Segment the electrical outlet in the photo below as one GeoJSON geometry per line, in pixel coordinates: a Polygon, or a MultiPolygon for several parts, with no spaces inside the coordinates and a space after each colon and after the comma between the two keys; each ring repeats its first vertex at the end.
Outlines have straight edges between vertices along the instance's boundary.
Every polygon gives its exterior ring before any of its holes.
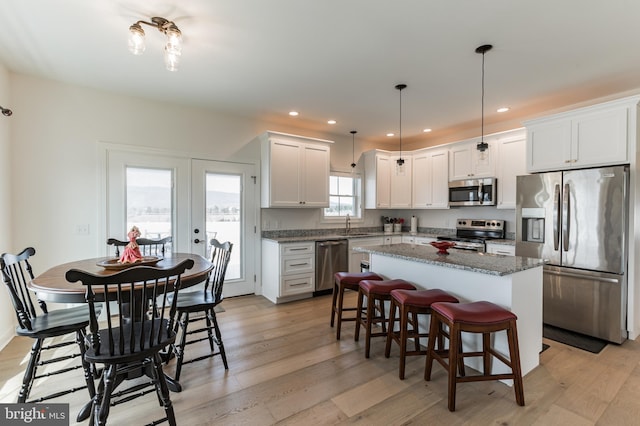
{"type": "Polygon", "coordinates": [[[90,234],[89,225],[90,224],[79,224],[75,226],[75,234],[78,235],[87,236],[90,234]]]}

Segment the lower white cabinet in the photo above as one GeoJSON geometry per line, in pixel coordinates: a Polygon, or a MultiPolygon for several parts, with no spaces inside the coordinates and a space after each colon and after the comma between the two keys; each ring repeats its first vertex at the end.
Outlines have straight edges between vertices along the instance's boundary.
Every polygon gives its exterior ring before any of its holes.
{"type": "Polygon", "coordinates": [[[363,260],[369,261],[369,254],[353,250],[356,247],[366,247],[378,245],[382,245],[383,241],[382,237],[365,237],[363,238],[349,238],[349,272],[360,272],[361,268],[360,265],[363,260]]]}
{"type": "Polygon", "coordinates": [[[279,243],[275,241],[262,239],[262,290],[265,297],[274,303],[280,303],[308,297],[312,294],[315,288],[315,241],[309,241],[294,243],[279,243]]]}
{"type": "Polygon", "coordinates": [[[498,244],[487,242],[486,245],[486,252],[492,254],[504,255],[509,256],[515,256],[515,246],[513,245],[502,244],[498,244]]]}
{"type": "Polygon", "coordinates": [[[437,238],[427,237],[416,236],[408,235],[404,235],[402,238],[402,243],[414,244],[421,245],[430,245],[431,242],[436,241],[437,241],[437,238]]]}

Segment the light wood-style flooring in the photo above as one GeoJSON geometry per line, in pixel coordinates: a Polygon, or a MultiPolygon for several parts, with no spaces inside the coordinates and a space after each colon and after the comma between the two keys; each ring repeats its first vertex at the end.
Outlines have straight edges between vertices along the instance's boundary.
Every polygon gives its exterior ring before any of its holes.
{"type": "MultiPolygon", "coordinates": [[[[398,347],[393,348],[391,358],[384,358],[384,342],[379,339],[373,342],[371,359],[364,358],[364,341],[353,342],[353,323],[347,323],[340,342],[335,340],[335,330],[329,326],[331,295],[275,306],[259,295],[226,299],[222,305],[226,311],[219,314],[230,367],[226,372],[219,357],[184,366],[181,381],[185,390],[171,395],[179,425],[314,425],[337,424],[390,425],[416,424],[421,425],[640,425],[640,342],[628,341],[621,345],[609,345],[599,354],[593,354],[544,339],[551,347],[541,354],[541,365],[524,378],[526,407],[520,407],[515,402],[512,389],[499,382],[466,383],[458,385],[457,412],[447,411],[447,387],[445,371],[435,363],[432,381],[423,381],[424,357],[412,357],[408,363],[405,381],[398,380],[398,347]]],[[[0,354],[0,402],[15,402],[31,340],[16,337],[0,354]]],[[[163,415],[155,394],[152,393],[111,409],[108,423],[122,425],[144,424],[163,415]]],[[[86,391],[79,392],[50,402],[69,402],[73,425],[79,408],[86,400],[86,391]]],[[[53,387],[60,384],[60,379],[48,379],[48,383],[33,387],[36,396],[44,386],[53,387]]],[[[175,360],[164,369],[172,375],[175,360]]],[[[207,343],[201,342],[199,347],[206,351],[207,343]]]]}

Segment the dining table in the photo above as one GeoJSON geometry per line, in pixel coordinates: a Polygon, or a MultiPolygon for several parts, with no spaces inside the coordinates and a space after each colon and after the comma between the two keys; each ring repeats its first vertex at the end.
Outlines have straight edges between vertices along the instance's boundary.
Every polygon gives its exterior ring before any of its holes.
{"type": "MultiPolygon", "coordinates": [[[[78,260],[54,266],[38,275],[28,284],[29,288],[37,294],[38,299],[48,302],[57,303],[85,303],[86,286],[78,282],[72,283],[67,281],[65,275],[71,269],[76,269],[102,276],[109,276],[139,264],[125,265],[118,265],[118,259],[113,256],[78,260]]],[[[210,261],[198,254],[177,252],[168,254],[150,262],[147,258],[142,264],[158,268],[170,268],[187,259],[191,259],[195,262],[193,267],[185,271],[181,276],[181,289],[194,286],[205,281],[214,266],[210,261]]],[[[180,392],[182,388],[179,382],[166,375],[168,388],[175,392],[180,392]]],[[[77,418],[79,422],[89,417],[91,402],[90,400],[81,410],[77,418]]],[[[99,292],[103,291],[101,286],[93,287],[97,300],[109,300],[110,298],[99,292]]],[[[172,351],[160,354],[165,362],[172,358],[172,351]]],[[[153,374],[145,368],[139,373],[146,375],[153,374]]]]}
{"type": "MultiPolygon", "coordinates": [[[[56,303],[85,303],[86,287],[79,282],[71,283],[66,280],[65,273],[71,269],[77,269],[97,275],[108,276],[119,272],[127,266],[118,266],[115,258],[111,256],[78,260],[58,265],[51,268],[36,276],[27,286],[35,292],[41,301],[56,303]]],[[[191,287],[205,281],[214,264],[199,254],[176,252],[178,253],[169,253],[155,262],[147,262],[147,266],[151,266],[159,268],[170,268],[175,266],[185,259],[193,259],[195,265],[183,273],[181,277],[181,288],[191,287]]],[[[98,299],[101,299],[97,286],[94,290],[98,299]]]]}

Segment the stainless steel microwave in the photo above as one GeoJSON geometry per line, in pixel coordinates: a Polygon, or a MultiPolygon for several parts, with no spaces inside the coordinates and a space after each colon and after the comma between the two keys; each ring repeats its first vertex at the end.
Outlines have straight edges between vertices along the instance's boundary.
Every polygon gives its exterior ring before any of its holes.
{"type": "Polygon", "coordinates": [[[453,181],[449,182],[449,206],[492,206],[496,205],[497,191],[496,192],[497,178],[482,178],[480,179],[472,179],[453,181]]]}

